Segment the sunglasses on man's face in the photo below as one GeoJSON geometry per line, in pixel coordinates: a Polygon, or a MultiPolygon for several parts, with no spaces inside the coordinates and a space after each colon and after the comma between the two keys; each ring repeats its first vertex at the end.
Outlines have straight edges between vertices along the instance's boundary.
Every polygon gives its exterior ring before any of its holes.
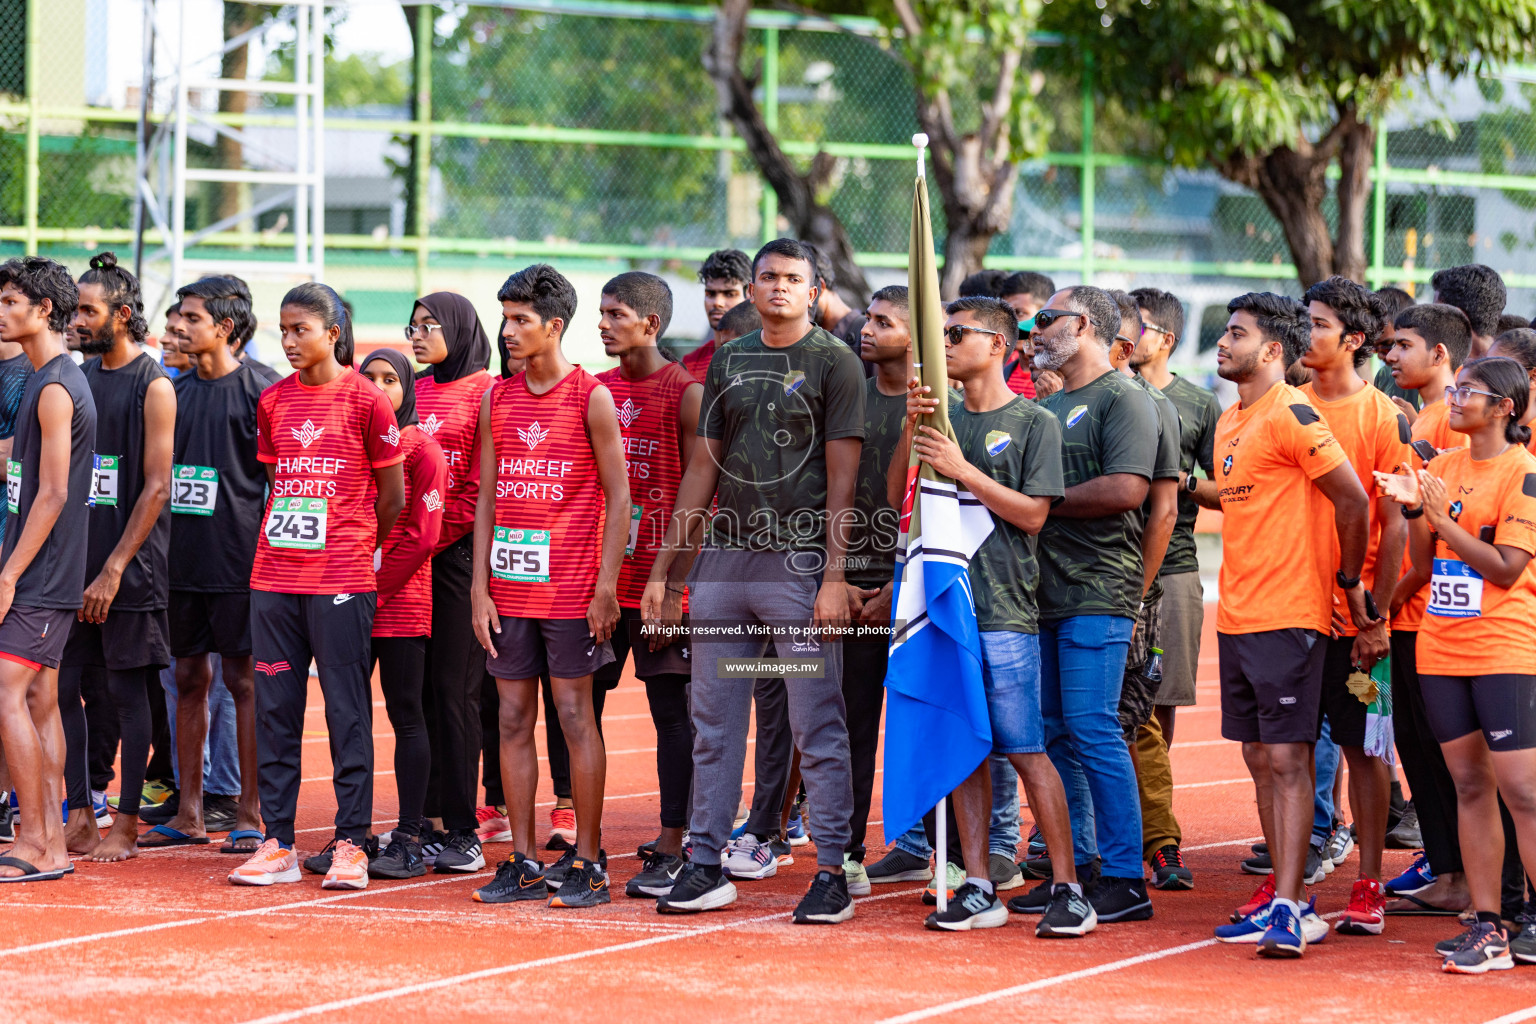
{"type": "Polygon", "coordinates": [[[964,339],[964,332],[969,331],[976,333],[1003,337],[1001,332],[978,328],[972,326],[956,324],[945,328],[944,335],[947,345],[952,346],[961,344],[964,339]]]}
{"type": "Polygon", "coordinates": [[[1066,310],[1048,309],[1042,309],[1034,315],[1034,330],[1048,330],[1057,320],[1067,317],[1082,317],[1086,319],[1088,315],[1080,312],[1066,310]]]}

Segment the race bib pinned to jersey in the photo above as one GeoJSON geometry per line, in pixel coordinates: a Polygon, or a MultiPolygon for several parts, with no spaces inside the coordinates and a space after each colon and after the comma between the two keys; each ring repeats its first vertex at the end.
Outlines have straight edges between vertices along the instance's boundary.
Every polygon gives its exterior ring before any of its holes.
{"type": "Polygon", "coordinates": [[[19,460],[9,459],[7,463],[7,480],[6,487],[8,512],[12,514],[19,514],[19,501],[22,479],[22,465],[19,460]]]}
{"type": "Polygon", "coordinates": [[[632,504],[631,518],[625,554],[626,558],[633,557],[637,547],[638,535],[643,515],[643,508],[637,504],[632,504]]]}
{"type": "Polygon", "coordinates": [[[545,583],[550,582],[550,531],[521,529],[497,526],[494,531],[491,553],[491,569],[493,577],[507,581],[545,583]]]}
{"type": "Polygon", "coordinates": [[[274,499],[264,530],[270,547],[303,550],[323,550],[325,546],[327,523],[327,500],[322,498],[289,497],[274,499]]]}
{"type": "Polygon", "coordinates": [[[171,506],[173,514],[212,516],[216,506],[219,476],[216,468],[203,466],[176,464],[173,468],[171,506]]]}
{"type": "Polygon", "coordinates": [[[1478,572],[1466,563],[1458,560],[1434,558],[1427,611],[1432,615],[1455,618],[1479,617],[1481,613],[1481,603],[1484,580],[1478,572]]]}
{"type": "Polygon", "coordinates": [[[101,455],[93,455],[93,464],[91,490],[88,504],[94,506],[116,506],[118,502],[119,468],[121,456],[101,455]]]}

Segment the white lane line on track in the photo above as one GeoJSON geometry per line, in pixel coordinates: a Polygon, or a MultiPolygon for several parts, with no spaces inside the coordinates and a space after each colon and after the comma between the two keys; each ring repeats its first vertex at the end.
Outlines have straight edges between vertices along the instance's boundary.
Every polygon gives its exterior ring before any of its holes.
{"type": "MultiPolygon", "coordinates": [[[[278,1024],[364,1005],[408,996],[501,976],[549,967],[613,953],[619,953],[721,932],[749,925],[784,919],[790,915],[785,911],[621,943],[490,968],[351,997],[249,1020],[243,1024],[278,1024]]],[[[855,905],[919,893],[922,889],[914,888],[856,900],[855,905]]]]}
{"type": "Polygon", "coordinates": [[[876,1024],[906,1024],[958,1011],[1108,973],[1150,962],[1217,945],[1214,938],[1167,948],[1079,970],[1040,979],[1019,985],[937,1005],[886,1018],[876,1024]]]}
{"type": "Polygon", "coordinates": [[[1180,846],[1181,852],[1188,852],[1232,846],[1245,846],[1263,841],[1263,835],[1233,840],[1190,846],[1180,846]]]}
{"type": "Polygon", "coordinates": [[[1483,1024],[1516,1024],[1536,1018],[1536,1005],[1512,1012],[1485,1022],[1483,1024]]]}
{"type": "Polygon", "coordinates": [[[1196,788],[1202,788],[1253,782],[1251,777],[1245,777],[1194,783],[1175,784],[1173,788],[1177,790],[1196,788]]]}
{"type": "Polygon", "coordinates": [[[0,948],[0,958],[67,947],[107,939],[131,936],[193,925],[313,906],[320,906],[363,897],[424,887],[448,884],[473,878],[490,877],[489,871],[419,882],[414,882],[383,888],[345,893],[334,896],[236,911],[203,911],[209,916],[68,937],[14,947],[0,948]]]}

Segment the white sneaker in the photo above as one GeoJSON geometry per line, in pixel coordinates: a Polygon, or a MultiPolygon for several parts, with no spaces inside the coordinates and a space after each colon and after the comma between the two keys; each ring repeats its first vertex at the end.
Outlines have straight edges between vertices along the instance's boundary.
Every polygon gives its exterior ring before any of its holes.
{"type": "Polygon", "coordinates": [[[724,873],[732,879],[753,880],[768,878],[776,874],[779,863],[769,843],[758,840],[751,832],[729,842],[721,867],[724,873]]]}
{"type": "Polygon", "coordinates": [[[872,888],[866,870],[862,864],[845,854],[843,866],[848,891],[851,896],[867,896],[871,894],[872,888]]]}

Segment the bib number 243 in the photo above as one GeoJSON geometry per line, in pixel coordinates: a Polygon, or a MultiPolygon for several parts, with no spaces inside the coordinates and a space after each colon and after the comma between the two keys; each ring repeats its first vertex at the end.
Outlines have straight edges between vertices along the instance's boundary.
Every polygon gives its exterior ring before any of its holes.
{"type": "Polygon", "coordinates": [[[550,579],[549,565],[550,531],[495,527],[491,552],[491,569],[493,577],[506,581],[547,583],[550,579]]]}
{"type": "Polygon", "coordinates": [[[327,499],[292,497],[274,499],[264,530],[270,547],[306,550],[323,550],[325,546],[327,519],[327,499]]]}

